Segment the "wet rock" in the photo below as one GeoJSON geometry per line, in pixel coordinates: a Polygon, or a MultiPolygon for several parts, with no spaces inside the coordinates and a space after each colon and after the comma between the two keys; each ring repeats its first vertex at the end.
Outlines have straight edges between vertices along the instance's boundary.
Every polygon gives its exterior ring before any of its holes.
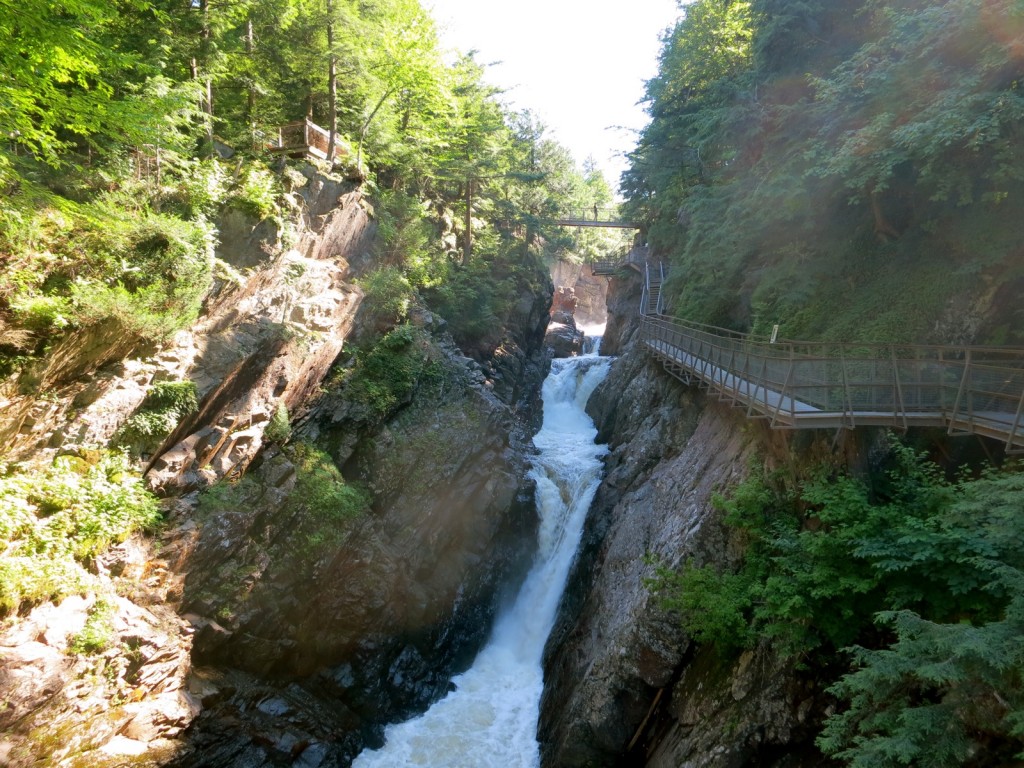
{"type": "Polygon", "coordinates": [[[615,278],[609,281],[607,296],[608,313],[606,326],[601,344],[602,354],[613,356],[623,354],[636,337],[638,332],[641,318],[637,310],[640,305],[643,292],[643,277],[633,269],[622,270],[615,278]]]}
{"type": "Polygon", "coordinates": [[[565,324],[553,322],[549,325],[545,340],[545,344],[553,358],[564,358],[577,356],[581,354],[583,349],[584,334],[576,328],[574,324],[565,324]]]}
{"type": "MultiPolygon", "coordinates": [[[[667,768],[681,765],[726,768],[742,765],[820,765],[821,755],[803,750],[813,740],[805,721],[809,694],[793,670],[765,648],[726,662],[709,650],[695,651],[676,618],[666,614],[644,583],[654,575],[650,557],[673,568],[688,560],[697,565],[713,562],[726,570],[737,562],[742,548],[711,501],[715,493],[745,478],[756,450],[771,444],[771,437],[744,422],[739,415],[661,371],[631,340],[637,326],[629,317],[610,316],[611,343],[621,355],[605,382],[595,392],[588,405],[602,441],[610,444],[605,477],[590,511],[582,545],[545,654],[545,683],[539,726],[543,766],[615,766],[626,762],[667,768]]],[[[633,313],[636,305],[621,299],[638,292],[613,280],[610,298],[633,313]]]]}

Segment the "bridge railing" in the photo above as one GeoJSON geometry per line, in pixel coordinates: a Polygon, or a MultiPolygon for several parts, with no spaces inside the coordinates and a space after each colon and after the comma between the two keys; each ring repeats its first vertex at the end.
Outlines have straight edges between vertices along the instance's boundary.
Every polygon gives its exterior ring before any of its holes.
{"type": "Polygon", "coordinates": [[[619,269],[630,265],[641,267],[646,264],[650,257],[650,249],[648,246],[634,247],[623,251],[616,259],[591,262],[591,274],[607,276],[615,274],[619,269]]]}
{"type": "Polygon", "coordinates": [[[614,223],[620,221],[622,217],[619,212],[618,207],[596,207],[571,209],[563,212],[557,217],[559,220],[578,221],[585,221],[609,223],[614,223]]]}
{"type": "Polygon", "coordinates": [[[942,425],[953,431],[971,431],[1005,439],[1009,449],[1024,444],[1024,349],[1016,348],[780,341],[775,344],[724,329],[649,315],[643,321],[643,339],[670,366],[677,367],[729,398],[746,405],[749,412],[769,417],[777,426],[853,426],[857,424],[942,425]]]}

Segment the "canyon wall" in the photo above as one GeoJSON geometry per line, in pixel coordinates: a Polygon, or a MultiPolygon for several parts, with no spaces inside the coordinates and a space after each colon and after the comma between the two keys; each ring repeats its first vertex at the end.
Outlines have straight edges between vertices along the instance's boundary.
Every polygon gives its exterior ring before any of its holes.
{"type": "Polygon", "coordinates": [[[367,384],[360,398],[349,383],[355,358],[344,351],[366,327],[359,278],[373,267],[375,220],[372,206],[359,189],[307,167],[287,196],[291,210],[283,220],[257,222],[236,211],[226,211],[220,224],[216,280],[197,323],[158,348],[123,350],[97,328],[65,339],[64,357],[50,357],[31,375],[47,383],[48,398],[40,399],[26,386],[0,417],[7,457],[42,466],[59,454],[85,462],[113,440],[159,382],[193,382],[199,403],[160,444],[142,453],[147,481],[164,499],[166,521],[156,540],[138,535],[94,561],[102,592],[38,606],[0,630],[0,763],[15,765],[343,766],[366,744],[379,743],[385,722],[414,713],[447,691],[450,677],[471,661],[503,596],[524,570],[536,524],[531,485],[524,479],[531,429],[539,417],[539,388],[548,366],[543,342],[551,296],[523,285],[498,349],[486,359],[468,359],[451,341],[444,319],[416,306],[393,344],[397,362],[416,364],[412,382],[382,407],[367,384]],[[81,633],[101,603],[109,614],[108,648],[96,656],[71,652],[71,639],[81,633]]]}
{"type": "MultiPolygon", "coordinates": [[[[648,584],[658,563],[677,568],[683,561],[729,569],[738,563],[743,544],[725,524],[712,498],[741,481],[757,463],[770,468],[783,463],[791,448],[788,436],[747,420],[742,412],[667,374],[636,342],[641,277],[631,274],[613,278],[609,293],[609,323],[602,350],[621,356],[587,406],[611,452],[606,460],[606,475],[591,509],[584,540],[545,655],[546,684],[539,730],[544,766],[609,766],[620,765],[729,767],[743,765],[821,765],[824,761],[811,744],[822,705],[820,691],[788,663],[779,661],[769,648],[759,648],[730,659],[719,658],[713,649],[695,648],[675,616],[667,613],[648,584]]],[[[801,447],[810,453],[831,452],[832,445],[810,438],[801,447]]]]}

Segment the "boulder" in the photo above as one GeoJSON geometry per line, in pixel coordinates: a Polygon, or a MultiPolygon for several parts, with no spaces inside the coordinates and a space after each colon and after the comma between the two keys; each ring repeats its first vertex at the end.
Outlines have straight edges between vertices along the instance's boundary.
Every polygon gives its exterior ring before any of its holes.
{"type": "Polygon", "coordinates": [[[554,322],[549,324],[547,333],[545,337],[545,345],[553,358],[566,358],[580,355],[583,351],[584,334],[576,328],[574,324],[566,324],[554,322]]]}

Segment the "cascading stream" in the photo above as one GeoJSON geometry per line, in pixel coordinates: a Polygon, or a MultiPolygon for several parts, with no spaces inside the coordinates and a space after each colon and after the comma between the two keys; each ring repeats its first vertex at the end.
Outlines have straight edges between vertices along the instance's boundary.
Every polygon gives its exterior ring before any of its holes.
{"type": "Polygon", "coordinates": [[[418,718],[386,728],[386,743],[379,751],[365,751],[354,761],[354,768],[425,766],[431,768],[535,768],[540,764],[536,733],[543,682],[542,655],[581,536],[586,515],[600,481],[605,446],[595,444],[596,429],[584,410],[586,400],[610,369],[610,359],[597,357],[593,355],[554,361],[543,387],[543,426],[533,440],[539,451],[530,473],[536,483],[540,523],[536,559],[513,604],[497,620],[490,639],[469,670],[453,679],[456,689],[418,718]]]}

